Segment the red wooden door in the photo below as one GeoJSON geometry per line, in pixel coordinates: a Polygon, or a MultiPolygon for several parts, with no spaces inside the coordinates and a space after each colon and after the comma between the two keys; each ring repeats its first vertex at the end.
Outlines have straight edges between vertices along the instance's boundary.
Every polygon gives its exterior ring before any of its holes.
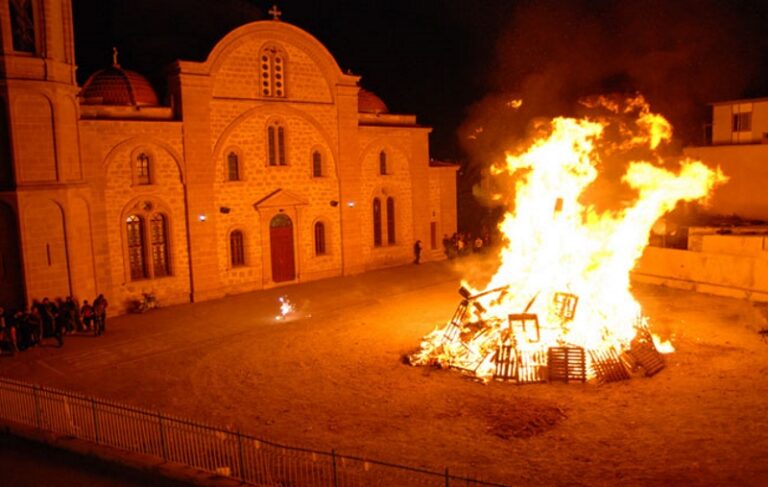
{"type": "Polygon", "coordinates": [[[293,227],[290,218],[282,214],[274,217],[270,224],[270,241],[271,251],[272,281],[277,282],[291,281],[295,279],[294,245],[293,242],[293,227]]]}

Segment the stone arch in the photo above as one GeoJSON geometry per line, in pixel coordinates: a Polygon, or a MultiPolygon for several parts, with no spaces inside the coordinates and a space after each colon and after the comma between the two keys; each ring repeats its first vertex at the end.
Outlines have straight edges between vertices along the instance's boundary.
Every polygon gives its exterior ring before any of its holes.
{"type": "Polygon", "coordinates": [[[272,104],[260,104],[241,114],[230,123],[221,133],[213,148],[213,157],[218,158],[224,147],[229,137],[239,126],[253,116],[266,112],[266,117],[268,120],[279,119],[284,119],[287,117],[294,116],[303,119],[315,128],[327,145],[334,160],[338,159],[331,136],[325,128],[313,117],[304,112],[292,107],[272,104]]]}
{"type": "MultiPolygon", "coordinates": [[[[245,44],[261,37],[266,37],[273,41],[291,44],[304,51],[317,65],[324,76],[330,94],[335,102],[335,81],[345,76],[332,55],[314,36],[299,28],[284,22],[264,21],[257,21],[242,26],[232,31],[220,40],[212,50],[204,64],[204,69],[210,74],[215,76],[231,54],[240,47],[245,44]]],[[[355,81],[359,78],[350,76],[351,80],[355,81]]]]}
{"type": "Polygon", "coordinates": [[[393,174],[398,171],[404,171],[410,174],[410,166],[411,160],[405,147],[398,143],[394,143],[390,140],[384,138],[380,138],[369,142],[361,151],[359,161],[365,161],[368,154],[375,153],[375,158],[376,166],[368,169],[376,171],[370,174],[379,174],[378,167],[379,155],[382,150],[388,154],[388,163],[391,168],[387,174],[393,174]],[[389,156],[393,154],[398,154],[405,162],[405,166],[398,164],[396,168],[392,166],[396,159],[389,156]]]}
{"type": "Polygon", "coordinates": [[[67,235],[67,221],[63,205],[58,201],[51,199],[35,199],[25,204],[21,211],[22,219],[21,232],[23,236],[24,268],[27,284],[28,297],[33,299],[47,296],[51,298],[69,296],[72,292],[67,235]]]}
{"type": "Polygon", "coordinates": [[[132,158],[134,153],[142,147],[149,148],[155,146],[163,150],[169,155],[176,165],[179,177],[179,182],[185,184],[185,176],[182,163],[182,158],[175,149],[164,141],[151,137],[131,137],[113,146],[104,158],[103,162],[104,172],[107,173],[110,165],[114,162],[118,153],[128,147],[134,147],[129,151],[132,158]]]}
{"type": "MultiPolygon", "coordinates": [[[[327,148],[329,157],[328,162],[333,164],[334,170],[334,174],[338,180],[338,154],[330,134],[315,118],[302,111],[292,107],[282,105],[268,104],[260,104],[244,112],[230,123],[221,133],[215,144],[212,152],[214,161],[221,160],[223,150],[230,146],[229,139],[233,132],[241,125],[252,117],[263,114],[266,115],[267,120],[271,120],[275,118],[283,119],[293,116],[303,119],[313,127],[319,133],[327,148]]],[[[265,137],[266,135],[266,125],[265,127],[265,137]]]]}
{"type": "Polygon", "coordinates": [[[91,210],[89,202],[83,197],[77,196],[70,201],[69,234],[73,236],[69,245],[71,261],[73,291],[77,297],[84,299],[97,295],[96,276],[96,270],[91,210]]]}
{"type": "Polygon", "coordinates": [[[57,181],[59,174],[57,163],[54,124],[54,113],[52,100],[44,93],[40,92],[22,92],[13,101],[13,105],[11,121],[13,128],[12,134],[17,177],[19,182],[52,182],[57,181]]]}

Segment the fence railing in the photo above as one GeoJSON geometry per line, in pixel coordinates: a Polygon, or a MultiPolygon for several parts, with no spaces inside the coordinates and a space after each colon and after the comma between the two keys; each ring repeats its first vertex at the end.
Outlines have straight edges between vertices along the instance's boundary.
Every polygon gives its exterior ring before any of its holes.
{"type": "Polygon", "coordinates": [[[322,487],[487,486],[504,487],[503,485],[450,474],[447,470],[439,472],[338,454],[282,445],[237,432],[92,397],[0,378],[0,418],[61,435],[65,435],[128,451],[152,456],[171,462],[179,463],[260,486],[322,487]]]}

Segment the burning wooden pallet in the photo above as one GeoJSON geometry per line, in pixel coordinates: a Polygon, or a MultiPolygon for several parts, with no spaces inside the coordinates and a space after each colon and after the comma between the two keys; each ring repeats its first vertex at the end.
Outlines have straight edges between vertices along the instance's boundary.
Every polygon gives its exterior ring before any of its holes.
{"type": "Polygon", "coordinates": [[[513,381],[518,384],[529,384],[546,382],[547,378],[547,361],[545,352],[535,351],[524,351],[518,350],[511,344],[500,345],[496,353],[495,360],[496,366],[494,376],[496,379],[513,381]]]}
{"type": "Polygon", "coordinates": [[[550,347],[547,353],[548,375],[550,383],[556,381],[568,383],[573,381],[578,382],[585,382],[587,378],[586,359],[585,352],[582,347],[550,347]]]}
{"type": "Polygon", "coordinates": [[[578,303],[578,296],[570,293],[556,292],[553,297],[553,302],[556,308],[556,313],[562,320],[567,321],[574,319],[576,307],[578,303]]]}
{"type": "Polygon", "coordinates": [[[631,379],[630,376],[623,362],[616,351],[611,348],[604,350],[590,350],[589,353],[592,369],[599,382],[604,383],[631,379]]]}
{"type": "Polygon", "coordinates": [[[523,313],[519,314],[512,314],[508,315],[509,330],[511,330],[517,341],[526,341],[529,343],[537,343],[541,340],[540,328],[538,319],[538,315],[529,313],[523,313]]]}

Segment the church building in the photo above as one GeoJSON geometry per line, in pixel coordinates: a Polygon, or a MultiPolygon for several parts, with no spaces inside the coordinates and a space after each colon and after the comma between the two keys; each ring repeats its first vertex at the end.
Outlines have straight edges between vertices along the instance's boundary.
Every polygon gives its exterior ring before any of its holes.
{"type": "Polygon", "coordinates": [[[110,66],[92,74],[82,86],[77,84],[71,0],[0,0],[1,64],[0,89],[0,307],[18,307],[44,297],[90,299],[102,292],[110,300],[110,311],[123,312],[145,292],[153,292],[161,304],[182,303],[411,263],[416,240],[421,240],[423,261],[443,258],[441,239],[456,231],[456,166],[430,164],[428,137],[431,129],[418,124],[415,115],[390,113],[380,98],[361,88],[359,76],[343,73],[331,53],[309,33],[280,19],[275,8],[271,19],[245,24],[221,38],[203,62],[177,61],[167,69],[168,93],[160,96],[144,76],[120,65],[117,51],[110,66]]]}

